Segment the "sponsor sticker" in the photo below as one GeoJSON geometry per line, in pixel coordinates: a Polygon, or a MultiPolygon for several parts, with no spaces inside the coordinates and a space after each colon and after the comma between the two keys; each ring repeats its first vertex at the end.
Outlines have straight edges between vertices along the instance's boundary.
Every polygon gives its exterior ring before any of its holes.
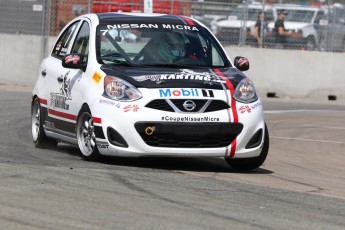
{"type": "Polygon", "coordinates": [[[151,24],[137,23],[134,23],[130,24],[117,24],[107,25],[106,28],[108,29],[101,30],[103,37],[109,30],[116,29],[139,29],[143,28],[150,29],[163,29],[182,30],[195,31],[199,31],[199,29],[195,26],[190,25],[172,24],[151,24]]]}
{"type": "Polygon", "coordinates": [[[79,62],[80,58],[78,55],[69,55],[65,57],[65,63],[68,64],[72,62],[73,64],[77,64],[79,62]]]}
{"type": "Polygon", "coordinates": [[[104,104],[112,106],[119,108],[121,107],[120,103],[104,99],[100,99],[99,102],[100,104],[104,104]]]}
{"type": "Polygon", "coordinates": [[[53,108],[59,108],[65,110],[69,110],[69,105],[67,102],[67,101],[72,99],[71,96],[71,81],[68,75],[69,75],[70,71],[68,71],[63,77],[63,75],[59,77],[62,81],[61,87],[59,93],[55,93],[51,92],[50,95],[50,106],[53,108]]]}
{"type": "Polygon", "coordinates": [[[193,88],[189,89],[183,89],[185,88],[179,89],[172,89],[166,88],[168,89],[159,89],[159,94],[161,98],[168,97],[209,97],[214,97],[213,91],[212,90],[208,90],[202,89],[203,90],[193,88]]]}
{"type": "Polygon", "coordinates": [[[56,127],[55,128],[55,123],[49,121],[45,121],[44,126],[47,128],[51,128],[55,129],[56,127]]]}
{"type": "Polygon", "coordinates": [[[128,105],[123,108],[124,112],[130,112],[130,111],[134,112],[138,112],[139,108],[139,106],[135,104],[133,105],[128,105]]]}
{"type": "Polygon", "coordinates": [[[251,113],[251,109],[252,110],[247,104],[246,106],[242,106],[237,110],[241,111],[239,112],[243,114],[243,113],[248,112],[246,113],[251,113]]]}
{"type": "Polygon", "coordinates": [[[180,117],[166,116],[162,116],[161,120],[163,121],[180,122],[216,122],[220,121],[219,117],[212,117],[208,116],[200,117],[187,117],[189,116],[184,117],[180,117]]]}
{"type": "Polygon", "coordinates": [[[108,149],[109,148],[109,144],[98,143],[97,146],[98,148],[103,149],[108,149]]]}
{"type": "Polygon", "coordinates": [[[102,75],[100,73],[96,72],[95,72],[92,78],[92,79],[95,83],[99,84],[102,79],[102,75]]]}
{"type": "Polygon", "coordinates": [[[202,81],[206,84],[219,83],[224,83],[226,82],[213,74],[208,72],[196,72],[192,70],[186,69],[181,69],[179,73],[166,74],[150,75],[135,76],[133,79],[140,82],[148,80],[154,81],[158,84],[159,84],[166,81],[167,80],[185,80],[202,81]]]}
{"type": "Polygon", "coordinates": [[[261,102],[258,102],[251,106],[252,109],[254,110],[258,108],[261,108],[262,106],[261,102]]]}
{"type": "Polygon", "coordinates": [[[69,110],[69,103],[67,103],[67,101],[72,100],[72,96],[71,92],[75,83],[81,76],[83,72],[82,71],[78,71],[75,76],[71,77],[69,77],[70,71],[69,71],[64,75],[62,75],[59,77],[61,81],[61,87],[59,92],[58,93],[52,92],[50,94],[50,106],[53,108],[57,108],[65,110],[69,110]]]}

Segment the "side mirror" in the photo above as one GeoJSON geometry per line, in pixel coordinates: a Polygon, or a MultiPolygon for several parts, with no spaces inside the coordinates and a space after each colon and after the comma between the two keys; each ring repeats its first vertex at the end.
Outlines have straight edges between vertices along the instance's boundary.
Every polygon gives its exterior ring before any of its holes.
{"type": "Polygon", "coordinates": [[[83,62],[84,56],[80,54],[68,54],[64,56],[62,60],[62,66],[66,68],[77,69],[83,69],[85,67],[84,64],[84,60],[83,62]]]}
{"type": "Polygon", "coordinates": [[[234,63],[235,67],[241,71],[247,71],[249,68],[249,60],[247,58],[239,56],[237,56],[236,58],[235,56],[234,63]]]}

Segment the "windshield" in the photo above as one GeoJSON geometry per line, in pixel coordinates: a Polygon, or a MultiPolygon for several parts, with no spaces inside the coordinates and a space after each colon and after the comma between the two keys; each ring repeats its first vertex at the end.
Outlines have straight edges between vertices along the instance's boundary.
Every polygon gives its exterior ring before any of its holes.
{"type": "Polygon", "coordinates": [[[308,23],[312,23],[313,17],[315,13],[315,11],[307,10],[303,10],[287,9],[288,14],[286,17],[285,21],[299,22],[308,23]]]}
{"type": "Polygon", "coordinates": [[[212,34],[202,27],[172,24],[139,24],[121,23],[117,22],[98,25],[97,33],[97,59],[100,64],[115,65],[142,66],[171,66],[206,67],[210,68],[215,67],[226,67],[230,65],[225,55],[220,47],[216,42],[212,34]]]}

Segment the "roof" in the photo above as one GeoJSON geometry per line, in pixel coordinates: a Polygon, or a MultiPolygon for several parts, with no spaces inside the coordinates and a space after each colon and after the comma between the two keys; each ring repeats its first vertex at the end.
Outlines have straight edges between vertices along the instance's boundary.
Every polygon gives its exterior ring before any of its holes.
{"type": "Polygon", "coordinates": [[[106,13],[98,13],[97,15],[101,24],[109,22],[113,23],[115,19],[122,22],[126,21],[135,22],[156,23],[158,22],[165,23],[187,24],[192,23],[194,24],[195,21],[189,17],[172,15],[165,14],[147,13],[119,13],[110,12],[106,13]]]}

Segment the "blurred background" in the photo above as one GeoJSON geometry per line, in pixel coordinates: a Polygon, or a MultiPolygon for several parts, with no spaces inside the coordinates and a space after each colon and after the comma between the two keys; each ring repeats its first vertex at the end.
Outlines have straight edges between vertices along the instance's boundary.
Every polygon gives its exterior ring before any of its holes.
{"type": "MultiPolygon", "coordinates": [[[[252,79],[268,77],[266,85],[258,84],[256,86],[263,87],[266,91],[272,88],[273,83],[281,86],[276,90],[285,91],[284,95],[289,95],[290,88],[295,89],[296,79],[291,80],[291,87],[285,82],[277,82],[276,76],[282,75],[282,70],[287,75],[283,79],[300,74],[292,69],[307,67],[308,81],[319,81],[321,86],[327,85],[323,79],[314,80],[316,75],[329,75],[328,81],[329,85],[323,90],[331,93],[337,87],[345,82],[341,80],[345,73],[340,66],[345,55],[345,0],[260,0],[254,1],[244,0],[0,0],[0,84],[25,85],[32,86],[36,80],[40,61],[49,54],[51,47],[62,28],[72,19],[79,15],[91,12],[95,13],[104,12],[149,12],[169,14],[185,15],[195,18],[207,26],[229,52],[240,53],[249,57],[257,72],[249,72],[252,79]],[[284,47],[277,45],[273,35],[274,24],[277,19],[280,10],[286,10],[288,14],[284,22],[286,30],[292,31],[284,47]],[[255,37],[257,21],[261,21],[259,31],[260,43],[255,37]],[[275,60],[275,67],[266,63],[275,60]],[[258,18],[259,12],[264,12],[264,17],[258,18]],[[322,70],[319,66],[325,66],[322,70]],[[270,86],[267,82],[273,82],[270,86]]],[[[307,96],[319,91],[315,86],[303,85],[304,89],[311,88],[307,91],[294,93],[294,95],[307,96]]],[[[341,92],[337,94],[344,94],[342,89],[338,88],[341,92]]]]}
{"type": "MultiPolygon", "coordinates": [[[[285,23],[285,28],[292,31],[292,35],[288,39],[288,44],[283,48],[292,49],[313,50],[331,52],[345,52],[345,6],[342,1],[330,0],[283,0],[264,0],[260,1],[224,0],[0,0],[0,33],[11,34],[21,34],[45,36],[57,36],[61,30],[70,20],[79,15],[91,12],[142,12],[149,11],[157,13],[184,15],[190,16],[205,24],[217,37],[223,45],[248,46],[262,48],[276,48],[272,33],[274,23],[277,19],[279,10],[285,9],[288,13],[285,23]],[[259,45],[254,37],[255,25],[258,19],[258,15],[261,11],[265,12],[262,31],[260,34],[263,39],[259,45]],[[145,7],[145,4],[150,5],[150,8],[145,7]]],[[[42,52],[46,51],[45,47],[42,52]]]]}

